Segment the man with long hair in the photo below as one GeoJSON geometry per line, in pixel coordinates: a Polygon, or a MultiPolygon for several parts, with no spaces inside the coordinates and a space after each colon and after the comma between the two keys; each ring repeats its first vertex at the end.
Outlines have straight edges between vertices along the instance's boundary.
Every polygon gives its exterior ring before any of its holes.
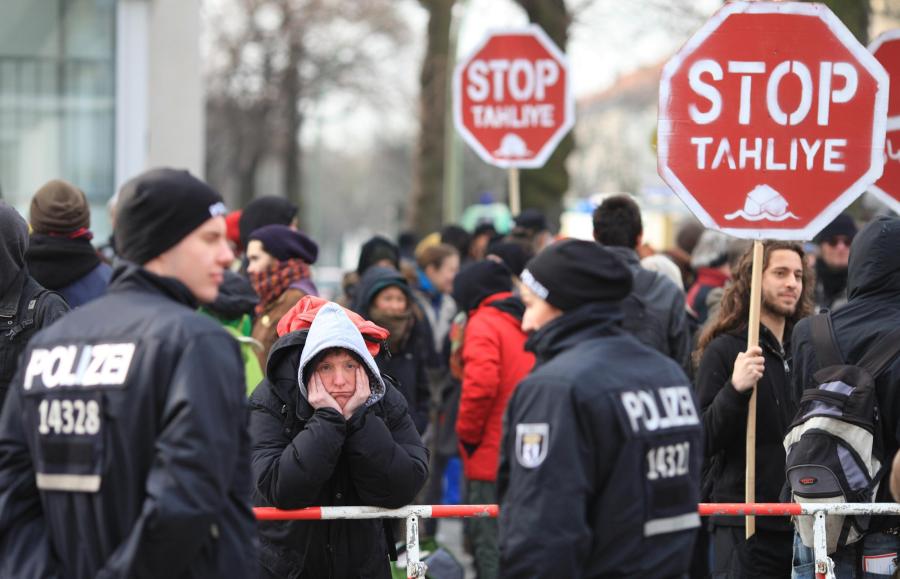
{"type": "MultiPolygon", "coordinates": [[[[785,482],[783,438],[796,411],[796,402],[791,395],[789,344],[785,344],[796,322],[812,313],[810,274],[801,245],[792,242],[765,241],[764,248],[759,346],[747,350],[747,340],[752,270],[752,250],[743,255],[723,298],[719,316],[701,335],[695,357],[699,362],[696,383],[706,434],[707,479],[712,480],[711,500],[715,502],[743,502],[745,473],[745,438],[748,403],[754,386],[758,387],[757,416],[756,500],[760,502],[779,502],[779,494],[785,482]]],[[[744,517],[713,517],[713,578],[764,577],[770,579],[791,577],[792,531],[789,520],[775,517],[758,517],[755,537],[745,541],[744,517]]]]}

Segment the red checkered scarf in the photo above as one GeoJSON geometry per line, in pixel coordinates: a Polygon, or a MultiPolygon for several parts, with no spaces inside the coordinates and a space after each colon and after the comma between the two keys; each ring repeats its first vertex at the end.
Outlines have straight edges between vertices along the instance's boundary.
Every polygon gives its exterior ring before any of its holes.
{"type": "Polygon", "coordinates": [[[260,300],[255,309],[257,315],[261,314],[269,305],[276,300],[293,284],[310,277],[310,267],[303,259],[295,258],[272,264],[263,271],[248,274],[250,281],[260,300]]]}

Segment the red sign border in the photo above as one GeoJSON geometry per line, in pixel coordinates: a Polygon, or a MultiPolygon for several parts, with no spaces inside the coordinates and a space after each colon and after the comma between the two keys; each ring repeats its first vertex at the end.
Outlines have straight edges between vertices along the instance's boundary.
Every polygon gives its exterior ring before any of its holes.
{"type": "Polygon", "coordinates": [[[658,129],[658,173],[704,226],[738,238],[759,239],[809,240],[835,218],[883,174],[889,79],[887,73],[870,52],[858,42],[846,26],[823,4],[793,2],[732,2],[719,9],[664,66],[660,83],[658,129]],[[717,28],[731,15],[744,14],[794,14],[818,18],[838,37],[859,62],[876,80],[876,89],[871,161],[868,171],[839,196],[805,227],[797,229],[757,229],[720,227],[694,198],[668,165],[669,144],[667,135],[671,132],[673,123],[668,118],[672,80],[686,58],[698,49],[717,28]]]}
{"type": "MultiPolygon", "coordinates": [[[[897,200],[894,196],[877,186],[877,183],[870,186],[870,192],[883,203],[885,203],[894,213],[900,214],[900,200],[897,200]]],[[[882,33],[871,42],[868,48],[869,52],[873,54],[885,43],[891,41],[900,41],[900,29],[893,29],[882,33]]],[[[887,118],[886,128],[886,132],[900,130],[900,115],[887,118]]],[[[898,78],[898,90],[900,90],[900,78],[898,78]]]]}
{"type": "Polygon", "coordinates": [[[567,57],[539,25],[531,24],[524,27],[491,29],[468,55],[458,62],[454,70],[452,81],[453,119],[456,130],[483,161],[494,166],[505,168],[524,168],[533,169],[543,167],[560,142],[575,125],[575,99],[572,91],[571,70],[567,57]],[[555,133],[532,159],[524,160],[501,160],[494,157],[464,125],[462,117],[462,72],[472,59],[493,37],[499,35],[531,35],[560,62],[566,73],[565,89],[566,101],[563,108],[565,119],[555,133]]]}

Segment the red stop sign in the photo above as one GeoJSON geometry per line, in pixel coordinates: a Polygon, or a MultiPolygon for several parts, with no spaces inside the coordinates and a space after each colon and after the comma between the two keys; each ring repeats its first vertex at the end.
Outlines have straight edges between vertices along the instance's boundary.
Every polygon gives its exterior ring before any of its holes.
{"type": "Polygon", "coordinates": [[[884,202],[889,205],[894,212],[900,213],[900,30],[891,30],[881,35],[872,42],[869,49],[886,70],[892,85],[888,103],[888,111],[887,130],[885,146],[885,164],[883,176],[872,186],[871,191],[884,202]]]}
{"type": "Polygon", "coordinates": [[[888,83],[884,69],[824,5],[787,2],[736,2],[727,4],[708,21],[666,65],[661,78],[658,135],[659,174],[706,226],[743,238],[811,239],[882,174],[888,83]]]}
{"type": "Polygon", "coordinates": [[[453,109],[456,129],[485,162],[501,167],[537,168],[542,167],[559,142],[574,124],[574,100],[570,86],[567,59],[540,27],[533,25],[523,29],[490,32],[472,54],[457,65],[453,79],[453,109]]]}

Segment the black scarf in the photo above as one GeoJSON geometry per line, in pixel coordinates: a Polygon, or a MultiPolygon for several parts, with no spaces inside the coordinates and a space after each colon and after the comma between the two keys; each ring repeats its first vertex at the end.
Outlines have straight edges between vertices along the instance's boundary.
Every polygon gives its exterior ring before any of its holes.
{"type": "Polygon", "coordinates": [[[817,279],[820,284],[822,291],[822,297],[827,304],[831,304],[835,297],[842,293],[847,288],[848,274],[848,268],[834,269],[830,267],[821,259],[818,259],[815,266],[817,279]]]}
{"type": "Polygon", "coordinates": [[[51,290],[59,290],[84,277],[99,265],[101,261],[89,240],[83,238],[75,239],[37,234],[32,234],[25,256],[26,263],[30,274],[44,287],[51,290]]]}

